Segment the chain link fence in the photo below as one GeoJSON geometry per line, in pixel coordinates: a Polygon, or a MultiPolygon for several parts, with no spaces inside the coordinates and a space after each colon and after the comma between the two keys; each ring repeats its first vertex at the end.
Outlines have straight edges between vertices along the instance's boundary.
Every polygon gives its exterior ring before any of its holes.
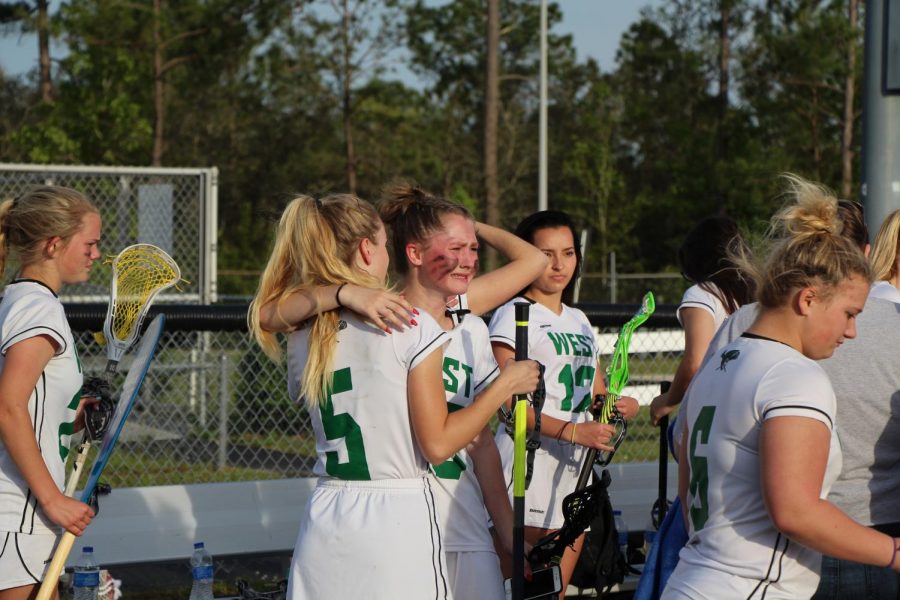
{"type": "MultiPolygon", "coordinates": [[[[216,300],[216,269],[217,169],[136,168],[9,164],[0,164],[0,200],[14,199],[32,187],[43,185],[60,185],[78,190],[92,200],[99,210],[103,221],[101,252],[107,255],[114,255],[127,246],[140,242],[155,244],[170,253],[180,266],[183,279],[176,292],[171,290],[162,298],[181,303],[208,303],[216,300]]],[[[97,263],[88,282],[67,287],[62,298],[75,301],[107,301],[111,271],[110,265],[97,263]]],[[[8,280],[17,266],[9,264],[4,281],[8,280]]]]}
{"type": "MultiPolygon", "coordinates": [[[[272,363],[256,346],[243,323],[247,305],[224,307],[193,307],[159,306],[153,310],[168,313],[167,329],[128,423],[104,477],[115,487],[200,483],[311,476],[315,458],[314,436],[306,409],[288,398],[285,366],[272,363]],[[171,312],[180,307],[188,315],[208,311],[203,324],[188,316],[183,321],[171,312]]],[[[683,336],[674,319],[674,307],[657,307],[657,313],[633,336],[629,363],[631,378],[626,392],[638,398],[644,407],[630,426],[628,439],[615,460],[628,462],[657,460],[659,430],[650,425],[646,405],[658,391],[660,381],[670,379],[680,358],[683,336]]],[[[89,333],[100,328],[103,306],[97,304],[93,323],[73,316],[80,306],[66,305],[87,376],[100,374],[105,366],[105,354],[89,333]]],[[[584,308],[598,328],[601,353],[610,354],[618,329],[637,307],[625,306],[594,306],[584,308]]],[[[125,357],[119,372],[126,373],[131,358],[125,357]]]]}

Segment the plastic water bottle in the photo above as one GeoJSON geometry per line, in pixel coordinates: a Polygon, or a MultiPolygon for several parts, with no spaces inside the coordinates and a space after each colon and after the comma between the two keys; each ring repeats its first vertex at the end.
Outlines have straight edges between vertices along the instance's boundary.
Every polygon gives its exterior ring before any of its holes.
{"type": "Polygon", "coordinates": [[[206,550],[203,542],[198,542],[194,544],[194,551],[191,558],[192,576],[193,582],[189,600],[214,600],[212,587],[213,581],[213,561],[212,557],[206,550]]]}
{"type": "Polygon", "coordinates": [[[617,538],[619,547],[623,555],[627,561],[628,539],[629,534],[627,526],[620,510],[613,510],[614,522],[617,532],[617,538]]]}
{"type": "Polygon", "coordinates": [[[74,568],[73,586],[74,600],[97,600],[100,575],[99,567],[93,555],[93,547],[89,546],[85,546],[74,568]]]}

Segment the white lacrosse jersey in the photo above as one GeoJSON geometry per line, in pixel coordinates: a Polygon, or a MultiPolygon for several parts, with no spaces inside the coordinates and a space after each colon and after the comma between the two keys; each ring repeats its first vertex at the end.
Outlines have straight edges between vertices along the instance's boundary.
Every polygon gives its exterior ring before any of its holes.
{"type": "MultiPolygon", "coordinates": [[[[427,475],[428,465],[415,438],[410,420],[407,393],[407,374],[433,352],[442,348],[449,337],[428,314],[421,310],[418,325],[388,334],[348,310],[341,310],[336,348],[333,360],[333,380],[328,398],[310,413],[316,439],[317,461],[313,471],[316,475],[348,480],[404,479],[427,475]]],[[[312,323],[311,319],[307,325],[289,336],[287,359],[290,397],[298,400],[301,380],[308,355],[308,338],[312,323]]]]}
{"type": "MultiPolygon", "coordinates": [[[[706,312],[713,318],[715,329],[718,329],[728,316],[728,312],[722,302],[716,295],[697,284],[690,287],[686,290],[678,307],[676,313],[679,323],[683,325],[682,320],[682,310],[686,308],[698,308],[706,312]]],[[[714,284],[709,283],[708,285],[715,287],[714,284]]]]}
{"type": "Polygon", "coordinates": [[[680,561],[666,586],[694,598],[809,598],[817,588],[822,555],[789,539],[775,528],[761,495],[759,434],[764,420],[784,416],[798,416],[818,420],[831,430],[830,452],[820,497],[825,499],[841,468],[841,454],[834,428],[836,403],[831,384],[823,369],[814,361],[781,342],[745,333],[703,366],[692,382],[691,400],[687,407],[687,439],[691,478],[687,501],[689,509],[689,541],[680,553],[680,561]]]}
{"type": "MultiPolygon", "coordinates": [[[[592,401],[592,392],[597,360],[596,343],[592,327],[583,311],[562,304],[562,312],[558,315],[540,303],[530,303],[528,339],[528,358],[539,362],[545,366],[544,378],[546,389],[546,398],[542,412],[558,419],[575,422],[589,421],[589,411],[592,401]]],[[[528,301],[520,297],[508,302],[495,311],[489,325],[490,341],[503,343],[515,349],[515,312],[514,303],[528,301]]]]}
{"type": "MultiPolygon", "coordinates": [[[[494,551],[484,500],[471,458],[464,448],[446,462],[432,467],[436,478],[435,494],[440,519],[445,536],[445,549],[449,552],[478,551],[494,551]]],[[[453,321],[459,323],[449,333],[451,342],[444,348],[443,369],[443,381],[448,403],[448,411],[452,412],[471,405],[475,398],[500,374],[491,349],[487,326],[480,317],[470,315],[453,321]]],[[[465,309],[467,305],[465,296],[459,296],[459,307],[465,309]]]]}
{"type": "MultiPolygon", "coordinates": [[[[582,311],[563,304],[559,316],[538,302],[530,305],[528,340],[528,358],[538,361],[545,366],[544,379],[546,394],[542,414],[573,423],[580,423],[590,420],[589,411],[592,402],[593,386],[597,361],[596,341],[590,323],[582,311]]],[[[562,500],[576,488],[585,447],[570,444],[567,438],[559,441],[542,435],[541,446],[535,453],[532,481],[525,495],[525,525],[540,528],[558,528],[563,525],[562,500]]],[[[492,341],[515,347],[515,302],[527,301],[522,298],[516,298],[496,310],[489,326],[492,341]]],[[[496,436],[496,442],[500,451],[508,489],[512,494],[512,480],[514,445],[504,427],[499,427],[496,436]]],[[[567,428],[566,435],[570,434],[572,428],[567,428]]]]}
{"type": "MultiPolygon", "coordinates": [[[[51,338],[57,346],[56,352],[42,372],[28,401],[28,409],[41,454],[54,481],[62,492],[65,485],[65,463],[68,453],[83,382],[82,369],[70,328],[62,305],[52,290],[40,282],[25,279],[12,282],[5,289],[0,306],[0,371],[4,368],[6,352],[17,343],[42,334],[51,338]]],[[[55,534],[62,531],[46,517],[4,445],[0,442],[0,531],[32,534],[55,534]]]]}

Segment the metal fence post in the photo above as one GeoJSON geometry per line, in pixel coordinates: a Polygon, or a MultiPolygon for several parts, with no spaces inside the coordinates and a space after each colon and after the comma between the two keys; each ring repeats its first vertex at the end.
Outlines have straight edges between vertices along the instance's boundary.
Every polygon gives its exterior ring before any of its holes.
{"type": "Polygon", "coordinates": [[[218,439],[218,451],[217,470],[222,471],[227,464],[228,444],[228,409],[230,402],[229,369],[227,355],[223,353],[220,357],[220,397],[219,416],[218,439]]]}

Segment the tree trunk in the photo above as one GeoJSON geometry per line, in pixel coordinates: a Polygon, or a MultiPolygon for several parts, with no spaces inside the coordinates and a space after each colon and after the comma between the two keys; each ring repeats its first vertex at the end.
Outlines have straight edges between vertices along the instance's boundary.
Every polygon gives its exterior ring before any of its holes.
{"type": "Polygon", "coordinates": [[[849,32],[847,50],[847,72],[844,87],[844,100],[843,131],[841,148],[842,174],[841,194],[843,198],[849,199],[852,193],[853,185],[853,173],[852,169],[853,159],[854,104],[855,88],[856,58],[856,35],[858,24],[858,16],[859,0],[849,0],[848,14],[849,18],[849,32]]]}
{"type": "Polygon", "coordinates": [[[351,21],[352,16],[348,6],[348,0],[342,0],[342,43],[343,47],[342,82],[342,107],[343,129],[345,138],[346,160],[346,174],[348,190],[350,194],[356,194],[356,165],[353,138],[353,128],[352,101],[351,92],[353,69],[351,62],[351,54],[352,50],[350,37],[351,21]]]}
{"type": "Polygon", "coordinates": [[[38,0],[37,4],[38,10],[37,27],[38,31],[39,51],[39,65],[41,98],[43,102],[48,103],[53,102],[53,93],[51,73],[51,64],[49,42],[50,39],[48,5],[48,0],[38,0]]]}
{"type": "MultiPolygon", "coordinates": [[[[486,56],[484,135],[484,176],[486,211],[485,219],[488,224],[500,226],[497,148],[499,105],[499,82],[500,60],[499,52],[500,36],[500,0],[487,0],[486,56]]],[[[498,260],[497,253],[489,247],[485,257],[487,271],[496,268],[498,260]]]]}
{"type": "Polygon", "coordinates": [[[154,79],[154,108],[155,112],[154,129],[154,135],[151,166],[161,166],[164,148],[165,102],[165,83],[163,69],[164,62],[161,31],[161,0],[153,0],[153,38],[154,42],[153,55],[154,79]]]}

